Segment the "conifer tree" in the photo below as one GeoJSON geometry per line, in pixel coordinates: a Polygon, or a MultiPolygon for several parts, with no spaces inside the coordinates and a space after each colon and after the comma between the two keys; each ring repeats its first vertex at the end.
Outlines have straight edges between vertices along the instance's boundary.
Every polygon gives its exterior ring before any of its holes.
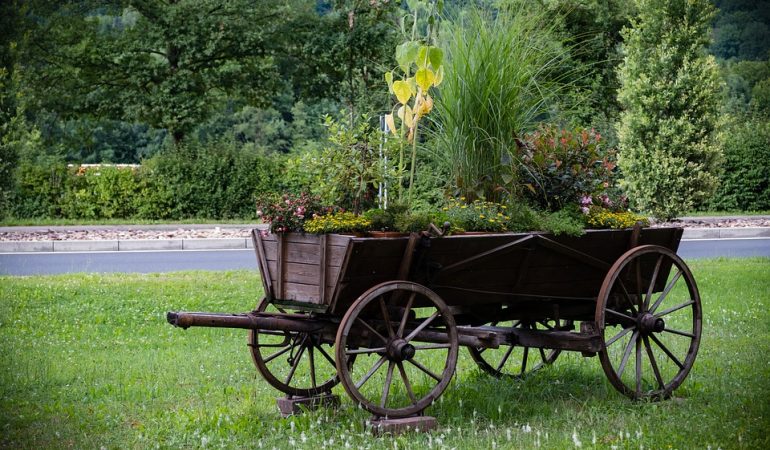
{"type": "Polygon", "coordinates": [[[623,172],[623,186],[637,209],[663,219],[670,219],[697,206],[709,198],[717,187],[717,174],[721,151],[718,138],[720,114],[721,81],[715,59],[706,53],[710,26],[715,11],[709,0],[636,0],[639,14],[625,31],[625,58],[619,74],[621,85],[618,95],[623,109],[618,130],[620,150],[619,165],[623,172]]]}

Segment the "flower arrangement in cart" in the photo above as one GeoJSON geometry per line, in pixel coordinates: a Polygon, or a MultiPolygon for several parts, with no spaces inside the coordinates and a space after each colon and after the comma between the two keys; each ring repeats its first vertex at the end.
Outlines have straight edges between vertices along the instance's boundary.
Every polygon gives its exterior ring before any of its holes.
{"type": "MultiPolygon", "coordinates": [[[[439,91],[443,83],[451,84],[455,80],[436,38],[441,2],[426,0],[412,0],[401,24],[405,40],[395,48],[396,68],[384,75],[393,107],[378,123],[365,115],[353,123],[326,118],[327,142],[321,149],[290,159],[288,165],[296,192],[262,198],[257,203],[257,214],[273,233],[300,232],[317,234],[346,233],[410,232],[442,229],[444,233],[549,231],[553,233],[582,234],[586,228],[629,228],[638,224],[649,225],[647,219],[630,211],[628,200],[617,187],[618,172],[615,152],[595,129],[581,127],[567,128],[545,123],[538,124],[533,131],[517,133],[512,144],[502,150],[499,162],[485,162],[482,174],[463,178],[463,165],[480,159],[472,152],[484,152],[483,132],[477,132],[479,141],[451,151],[447,173],[441,173],[441,167],[434,167],[437,148],[435,134],[443,129],[440,117],[433,121],[430,134],[420,131],[436,106],[443,100],[439,91]],[[432,154],[434,161],[421,161],[421,157],[432,154]]],[[[452,110],[452,104],[446,104],[438,110],[452,110]]]]}

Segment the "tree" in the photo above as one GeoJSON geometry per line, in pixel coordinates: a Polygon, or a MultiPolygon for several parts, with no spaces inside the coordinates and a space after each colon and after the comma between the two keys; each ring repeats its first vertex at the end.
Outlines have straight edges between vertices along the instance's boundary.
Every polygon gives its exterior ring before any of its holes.
{"type": "Polygon", "coordinates": [[[619,165],[623,173],[623,186],[638,209],[660,218],[670,219],[706,201],[716,190],[718,166],[721,153],[717,136],[720,114],[721,81],[715,59],[705,54],[710,24],[715,12],[708,0],[637,0],[638,16],[632,20],[632,26],[624,30],[625,58],[619,74],[621,85],[618,98],[623,108],[618,131],[620,144],[619,165]]]}
{"type": "Polygon", "coordinates": [[[121,1],[67,1],[52,7],[48,2],[30,2],[26,15],[29,28],[24,78],[41,107],[62,113],[145,123],[155,128],[166,128],[177,143],[218,106],[226,95],[240,95],[259,105],[267,105],[277,77],[272,59],[276,24],[291,11],[287,4],[263,0],[172,0],[161,2],[145,0],[121,1]]]}

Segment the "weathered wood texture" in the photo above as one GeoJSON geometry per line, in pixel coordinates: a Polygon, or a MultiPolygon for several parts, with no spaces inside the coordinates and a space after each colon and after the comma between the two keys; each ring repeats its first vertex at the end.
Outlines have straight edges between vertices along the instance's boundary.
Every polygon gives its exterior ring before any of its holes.
{"type": "MultiPolygon", "coordinates": [[[[578,317],[593,313],[593,303],[609,268],[632,245],[656,244],[676,252],[682,232],[681,228],[647,228],[635,239],[631,230],[591,230],[579,237],[532,233],[517,233],[453,236],[431,239],[427,246],[418,244],[414,252],[408,279],[433,289],[449,306],[473,306],[485,304],[531,305],[541,300],[550,309],[561,307],[566,315],[578,317]]],[[[280,235],[257,235],[256,248],[267,292],[273,299],[327,306],[330,313],[341,314],[366,290],[382,282],[404,278],[401,269],[410,238],[361,238],[339,235],[318,236],[291,233],[280,235]]],[[[643,261],[644,265],[654,265],[654,261],[643,261]]],[[[671,268],[661,267],[664,274],[671,268]]]]}
{"type": "Polygon", "coordinates": [[[337,235],[307,235],[295,233],[273,234],[263,234],[255,230],[254,235],[256,250],[264,286],[268,297],[275,301],[287,300],[314,305],[328,305],[338,282],[341,266],[347,251],[351,236],[337,235]]]}

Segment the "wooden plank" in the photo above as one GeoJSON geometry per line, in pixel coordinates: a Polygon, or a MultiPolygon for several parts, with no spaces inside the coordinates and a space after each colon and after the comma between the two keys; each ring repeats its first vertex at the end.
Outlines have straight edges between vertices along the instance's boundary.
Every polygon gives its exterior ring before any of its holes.
{"type": "Polygon", "coordinates": [[[294,300],[305,303],[322,304],[321,300],[318,293],[318,289],[317,285],[312,285],[290,282],[288,281],[283,284],[283,290],[284,294],[279,298],[286,300],[294,300]]]}
{"type": "Polygon", "coordinates": [[[327,271],[327,236],[322,234],[320,241],[319,269],[318,283],[319,289],[319,297],[323,303],[326,299],[326,289],[327,281],[326,283],[327,271]]]}
{"type": "MultiPolygon", "coordinates": [[[[268,234],[265,238],[266,241],[283,239],[287,243],[313,244],[318,245],[320,235],[301,233],[277,233],[275,234],[268,234]]],[[[346,247],[347,243],[353,237],[343,235],[329,234],[329,245],[334,246],[339,246],[346,247]]]]}
{"type": "Polygon", "coordinates": [[[399,266],[397,277],[398,280],[407,280],[411,268],[414,255],[414,251],[418,242],[420,238],[420,234],[412,232],[410,235],[399,266]]]}
{"type": "MultiPolygon", "coordinates": [[[[290,243],[286,246],[285,259],[288,262],[305,263],[309,261],[318,261],[321,253],[321,247],[319,243],[314,244],[302,243],[290,243]]],[[[346,251],[346,247],[334,246],[328,245],[328,239],[326,249],[328,265],[340,267],[346,251]]],[[[268,260],[278,260],[277,246],[275,246],[267,249],[266,254],[268,260]]]]}
{"type": "Polygon", "coordinates": [[[277,253],[278,254],[277,261],[276,286],[277,296],[280,298],[287,298],[283,288],[284,286],[284,276],[285,254],[285,244],[284,246],[285,234],[281,234],[277,236],[277,244],[278,242],[277,253]]]}
{"type": "Polygon", "coordinates": [[[478,263],[489,258],[503,255],[513,250],[518,246],[520,246],[533,238],[533,235],[529,235],[513,241],[499,246],[490,250],[476,254],[456,263],[443,268],[438,273],[445,275],[454,273],[467,267],[472,264],[478,263]]]}
{"type": "Polygon", "coordinates": [[[518,345],[534,348],[543,348],[564,350],[579,351],[593,353],[600,351],[602,347],[603,343],[601,336],[594,334],[587,334],[564,331],[539,331],[517,328],[511,330],[518,345]]]}
{"type": "MultiPolygon", "coordinates": [[[[334,286],[330,294],[329,306],[331,311],[334,312],[341,292],[346,285],[345,279],[348,268],[350,265],[350,260],[355,248],[361,245],[359,240],[348,241],[345,255],[341,266],[334,280],[334,286]]],[[[348,304],[346,304],[343,311],[347,310],[348,304]]]]}
{"type": "Polygon", "coordinates": [[[606,271],[611,267],[611,263],[598,259],[590,255],[558,242],[547,238],[543,236],[538,236],[538,244],[556,251],[566,256],[596,267],[606,271]]]}
{"type": "Polygon", "coordinates": [[[272,287],[271,273],[268,266],[265,254],[264,244],[262,239],[260,230],[252,229],[251,235],[255,251],[257,255],[258,265],[265,295],[269,300],[274,298],[272,287]]]}

